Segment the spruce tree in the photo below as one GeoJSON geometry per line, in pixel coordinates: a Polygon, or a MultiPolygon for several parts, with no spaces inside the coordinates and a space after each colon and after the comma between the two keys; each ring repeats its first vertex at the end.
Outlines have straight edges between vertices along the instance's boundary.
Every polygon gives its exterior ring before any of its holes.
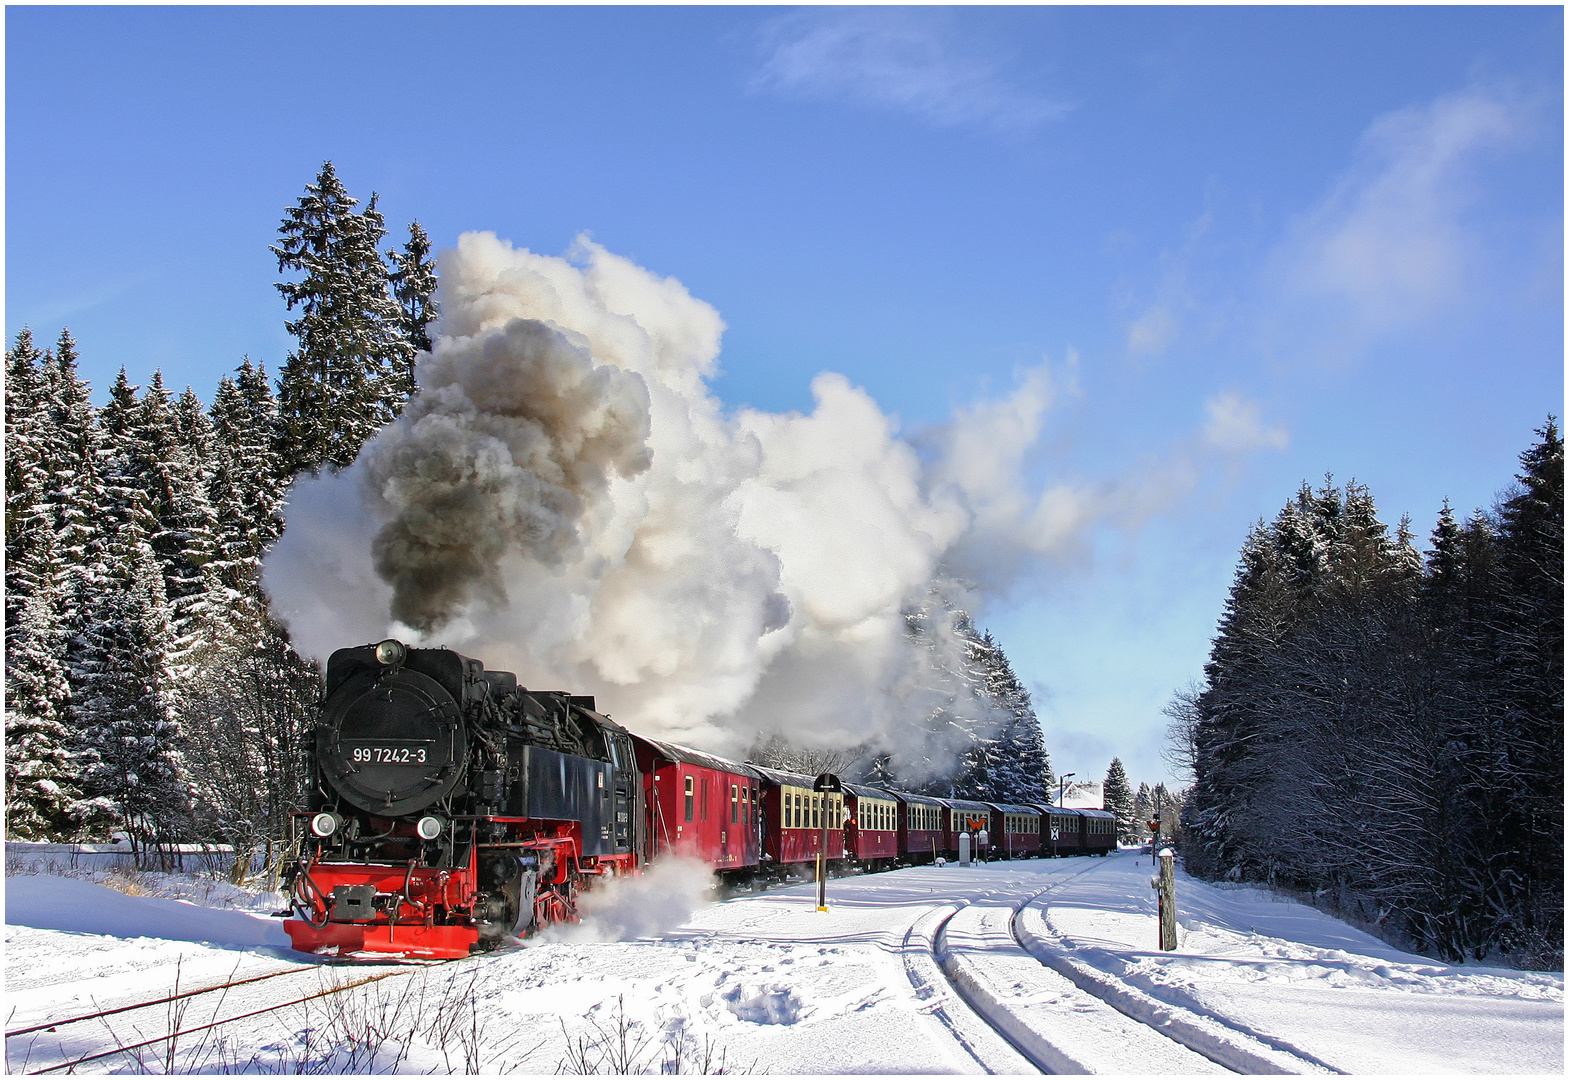
{"type": "Polygon", "coordinates": [[[47,586],[49,569],[41,564],[40,551],[51,541],[54,524],[48,511],[47,497],[52,481],[50,418],[47,405],[47,373],[41,362],[45,359],[33,343],[31,332],[24,327],[6,356],[5,417],[5,461],[6,617],[8,627],[21,616],[21,603],[47,586]]]}
{"type": "MultiPolygon", "coordinates": [[[[419,352],[430,352],[432,345],[428,330],[439,314],[435,298],[437,279],[428,236],[419,222],[415,221],[409,226],[410,236],[401,252],[387,252],[395,267],[391,277],[394,293],[403,311],[401,327],[406,340],[419,352]]],[[[413,385],[412,367],[408,375],[409,386],[413,385]]]]}
{"type": "Polygon", "coordinates": [[[1103,807],[1115,816],[1118,843],[1132,843],[1137,841],[1134,797],[1124,767],[1119,758],[1114,757],[1110,764],[1103,787],[1103,807]]]}
{"type": "MultiPolygon", "coordinates": [[[[135,400],[122,371],[105,412],[109,466],[120,512],[136,515],[145,540],[157,557],[164,578],[164,592],[170,611],[169,657],[179,677],[190,675],[203,653],[211,649],[222,612],[211,601],[215,586],[209,567],[215,556],[216,517],[208,500],[206,478],[197,448],[183,443],[178,415],[157,371],[140,400],[135,400]]],[[[205,428],[205,417],[199,413],[188,422],[205,428]]],[[[192,432],[192,437],[210,442],[210,432],[192,432]]]]}
{"type": "Polygon", "coordinates": [[[76,373],[77,350],[68,330],[62,330],[48,378],[52,419],[50,456],[53,462],[52,487],[45,495],[52,507],[61,558],[69,573],[96,574],[103,563],[104,526],[98,512],[105,500],[103,485],[103,437],[97,410],[90,401],[90,386],[76,373]]]}
{"type": "Polygon", "coordinates": [[[209,495],[216,519],[216,554],[211,567],[228,626],[227,635],[238,649],[249,650],[265,637],[266,602],[260,591],[260,568],[265,551],[280,537],[283,526],[280,511],[284,487],[272,441],[278,411],[264,372],[245,358],[234,377],[222,378],[211,409],[213,440],[209,495]]]}
{"type": "Polygon", "coordinates": [[[9,837],[32,840],[63,840],[74,836],[80,823],[80,776],[67,719],[70,695],[65,662],[65,633],[60,617],[58,597],[51,592],[23,599],[18,618],[6,626],[6,667],[5,762],[6,826],[9,837]]]}
{"type": "Polygon", "coordinates": [[[1508,791],[1505,840],[1518,865],[1510,905],[1516,918],[1500,932],[1506,948],[1536,955],[1537,962],[1563,963],[1563,845],[1557,830],[1563,815],[1564,653],[1563,619],[1564,519],[1563,442],[1554,417],[1536,431],[1539,440],[1521,455],[1517,486],[1499,508],[1493,624],[1497,663],[1497,709],[1500,726],[1508,733],[1507,749],[1493,764],[1508,791]]]}
{"type": "Polygon", "coordinates": [[[84,619],[74,647],[72,719],[83,743],[84,785],[98,808],[124,827],[137,845],[161,846],[183,839],[189,828],[190,800],[184,766],[183,743],[175,707],[174,675],[169,662],[170,612],[163,594],[163,574],[149,544],[135,536],[116,542],[118,572],[97,597],[92,615],[84,619]]]}
{"type": "Polygon", "coordinates": [[[1141,782],[1134,797],[1133,808],[1133,814],[1135,825],[1135,841],[1141,841],[1148,838],[1147,822],[1153,818],[1153,808],[1151,787],[1146,783],[1141,782]]]}
{"type": "Polygon", "coordinates": [[[404,312],[390,290],[389,274],[378,247],[386,231],[374,194],[363,214],[353,212],[357,202],[342,186],[329,160],[296,206],[289,208],[280,227],[280,242],[272,247],[281,273],[297,270],[305,276],[299,281],[277,283],[290,311],[300,308],[299,317],[285,324],[298,343],[281,370],[279,399],[281,426],[278,447],[286,474],[352,463],[365,441],[398,413],[411,390],[413,348],[403,331],[404,312]]]}

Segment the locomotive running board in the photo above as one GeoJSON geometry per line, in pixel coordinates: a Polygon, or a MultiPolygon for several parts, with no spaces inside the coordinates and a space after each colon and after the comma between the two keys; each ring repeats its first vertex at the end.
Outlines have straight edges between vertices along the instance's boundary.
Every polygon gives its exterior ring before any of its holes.
{"type": "Polygon", "coordinates": [[[294,949],[306,953],[346,956],[363,953],[414,958],[447,959],[467,957],[479,934],[475,927],[407,925],[331,923],[319,928],[297,919],[288,919],[283,923],[294,949]]]}

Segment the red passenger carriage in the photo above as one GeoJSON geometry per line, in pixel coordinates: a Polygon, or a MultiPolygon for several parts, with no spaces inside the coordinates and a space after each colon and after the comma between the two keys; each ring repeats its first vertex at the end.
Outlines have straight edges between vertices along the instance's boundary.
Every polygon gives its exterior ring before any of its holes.
{"type": "Polygon", "coordinates": [[[901,792],[890,792],[899,803],[899,853],[909,863],[932,863],[943,852],[944,822],[947,808],[941,799],[901,792]]]}
{"type": "Polygon", "coordinates": [[[827,858],[836,861],[847,857],[844,841],[844,799],[842,794],[813,791],[815,777],[749,764],[762,780],[761,804],[763,811],[761,863],[767,867],[786,871],[793,866],[805,871],[814,864],[822,845],[823,826],[826,820],[829,839],[827,858]]]}
{"type": "Polygon", "coordinates": [[[1077,809],[1054,806],[1038,806],[1043,811],[1041,845],[1043,854],[1054,856],[1076,855],[1084,852],[1080,813],[1077,809]]]}
{"type": "Polygon", "coordinates": [[[1105,855],[1117,848],[1115,815],[1103,809],[1080,809],[1081,835],[1084,851],[1090,854],[1105,855]]]}
{"type": "Polygon", "coordinates": [[[850,858],[880,868],[890,867],[899,856],[899,802],[890,792],[868,786],[844,782],[847,817],[845,829],[845,845],[850,858]]]}
{"type": "Polygon", "coordinates": [[[650,860],[670,850],[705,861],[718,872],[737,871],[756,866],[760,852],[758,833],[761,778],[753,768],[681,746],[636,735],[632,736],[638,767],[642,774],[648,824],[645,858],[650,860]]]}
{"type": "Polygon", "coordinates": [[[959,850],[959,833],[968,833],[970,837],[970,850],[973,857],[980,857],[978,833],[982,830],[987,830],[989,845],[995,833],[991,807],[984,803],[968,800],[946,799],[941,801],[947,811],[943,817],[945,829],[940,845],[945,853],[951,857],[957,857],[959,850]]]}
{"type": "Polygon", "coordinates": [[[993,820],[998,822],[998,832],[993,834],[992,849],[996,856],[1012,859],[1038,857],[1041,852],[1041,822],[1043,815],[1038,808],[1020,804],[990,804],[993,811],[993,820]]]}

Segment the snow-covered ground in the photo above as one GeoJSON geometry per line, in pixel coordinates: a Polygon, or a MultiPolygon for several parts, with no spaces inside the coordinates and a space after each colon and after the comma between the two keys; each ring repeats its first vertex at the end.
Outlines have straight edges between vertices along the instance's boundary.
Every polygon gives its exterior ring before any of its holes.
{"type": "MultiPolygon", "coordinates": [[[[85,881],[28,875],[6,879],[7,1032],[170,993],[258,975],[290,973],[188,1001],[181,1016],[171,1004],[7,1039],[8,1071],[30,1070],[152,1039],[148,1046],[85,1064],[76,1071],[400,1071],[892,1073],[1057,1071],[1176,1074],[1236,1071],[1562,1074],[1564,1063],[1563,976],[1472,966],[1453,967],[1402,953],[1317,911],[1252,890],[1216,889],[1178,875],[1182,946],[1172,953],[1157,950],[1149,856],[1120,855],[908,870],[831,881],[828,913],[816,912],[814,887],[804,885],[703,905],[673,931],[632,941],[556,940],[441,965],[329,964],[291,952],[269,896],[238,902],[231,892],[186,887],[186,899],[126,895],[85,881]],[[362,979],[363,986],[167,1042],[166,1036],[362,979]]],[[[647,915],[659,899],[631,890],[622,901],[647,915]]]]}

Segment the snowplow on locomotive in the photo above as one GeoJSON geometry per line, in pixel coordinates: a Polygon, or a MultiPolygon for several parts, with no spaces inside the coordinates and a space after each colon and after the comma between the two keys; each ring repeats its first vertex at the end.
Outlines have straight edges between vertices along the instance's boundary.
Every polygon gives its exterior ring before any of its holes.
{"type": "Polygon", "coordinates": [[[852,784],[841,797],[814,794],[809,777],[741,763],[634,734],[596,710],[593,697],[527,690],[514,677],[445,648],[419,649],[390,640],[335,651],[329,659],[318,725],[307,743],[308,803],[294,818],[297,856],[285,874],[291,904],[285,926],[294,947],[303,952],[457,958],[577,917],[578,894],[606,878],[635,873],[667,851],[701,859],[723,878],[784,877],[812,866],[821,835],[833,837],[829,860],[835,867],[873,870],[955,856],[961,831],[982,827],[1008,843],[992,847],[1002,857],[1105,853],[1116,846],[1107,813],[944,799],[852,784]]]}

